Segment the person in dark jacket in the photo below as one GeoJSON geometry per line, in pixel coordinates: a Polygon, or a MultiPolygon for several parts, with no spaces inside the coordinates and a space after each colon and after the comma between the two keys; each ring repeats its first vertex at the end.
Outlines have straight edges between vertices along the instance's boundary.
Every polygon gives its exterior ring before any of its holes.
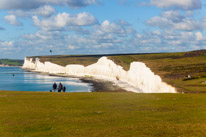
{"type": "Polygon", "coordinates": [[[67,91],[66,90],[66,87],[64,85],[63,87],[63,92],[67,91]]]}
{"type": "Polygon", "coordinates": [[[53,89],[54,93],[57,88],[57,86],[56,82],[54,82],[53,87],[53,89]]]}
{"type": "Polygon", "coordinates": [[[62,88],[63,88],[61,83],[60,81],[58,88],[58,92],[61,92],[62,88]]]}

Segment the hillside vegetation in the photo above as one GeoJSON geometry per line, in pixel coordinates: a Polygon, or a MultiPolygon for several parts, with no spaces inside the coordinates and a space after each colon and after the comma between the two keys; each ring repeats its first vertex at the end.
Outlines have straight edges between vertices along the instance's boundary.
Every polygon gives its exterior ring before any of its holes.
{"type": "Polygon", "coordinates": [[[12,66],[22,66],[24,61],[23,60],[19,60],[7,59],[0,59],[0,66],[2,64],[12,66]]]}
{"type": "MultiPolygon", "coordinates": [[[[105,56],[112,60],[117,64],[121,66],[126,70],[128,70],[131,62],[136,61],[144,62],[148,67],[150,67],[153,72],[158,75],[166,82],[177,88],[178,92],[197,93],[206,93],[206,50],[201,50],[197,51],[188,52],[174,53],[168,53],[146,54],[130,54],[118,55],[120,54],[114,55],[91,55],[63,56],[43,56],[39,57],[41,62],[48,61],[64,66],[65,66],[69,64],[81,64],[85,66],[95,63],[100,57],[105,56]]],[[[35,58],[37,57],[32,57],[35,58]]]]}

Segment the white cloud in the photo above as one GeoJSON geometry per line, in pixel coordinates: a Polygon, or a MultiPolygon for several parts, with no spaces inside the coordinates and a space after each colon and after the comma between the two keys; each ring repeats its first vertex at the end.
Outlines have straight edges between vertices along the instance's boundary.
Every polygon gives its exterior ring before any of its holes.
{"type": "Polygon", "coordinates": [[[198,49],[202,49],[206,43],[206,37],[200,32],[180,32],[174,31],[170,30],[172,31],[162,31],[161,33],[157,33],[153,31],[150,31],[140,35],[141,34],[137,34],[133,39],[133,41],[131,38],[131,45],[134,45],[130,48],[134,50],[135,50],[135,47],[142,51],[146,49],[147,49],[147,52],[167,52],[188,51],[195,50],[198,46],[198,49]]]}
{"type": "Polygon", "coordinates": [[[184,30],[188,31],[201,30],[203,29],[201,24],[198,22],[192,19],[186,19],[188,18],[184,19],[182,22],[178,23],[175,23],[174,25],[174,29],[179,30],[184,30]]]}
{"type": "Polygon", "coordinates": [[[31,9],[39,7],[41,5],[40,1],[36,0],[1,0],[0,3],[0,9],[31,9]]]}
{"type": "Polygon", "coordinates": [[[98,0],[64,0],[67,5],[68,6],[74,8],[84,7],[90,5],[99,3],[98,2],[98,0]]]}
{"type": "Polygon", "coordinates": [[[150,3],[151,4],[161,8],[169,8],[173,7],[182,9],[187,10],[200,9],[202,5],[202,0],[151,0],[150,3]]]}
{"type": "Polygon", "coordinates": [[[107,20],[105,20],[101,25],[101,30],[105,32],[119,32],[123,31],[120,26],[117,25],[113,23],[111,23],[107,20]]]}
{"type": "Polygon", "coordinates": [[[21,26],[22,24],[22,23],[18,21],[15,15],[8,15],[3,18],[9,23],[9,24],[17,26],[21,26]]]}
{"type": "Polygon", "coordinates": [[[70,45],[69,44],[68,49],[73,50],[80,48],[77,46],[70,45]]]}
{"type": "Polygon", "coordinates": [[[0,46],[1,50],[9,50],[13,48],[14,46],[14,45],[13,41],[2,41],[4,42],[0,42],[0,46]]]}
{"type": "Polygon", "coordinates": [[[96,27],[96,29],[95,27],[96,31],[95,35],[98,34],[98,35],[102,35],[106,33],[112,33],[117,35],[121,37],[125,37],[135,32],[133,28],[132,29],[128,23],[124,21],[110,22],[107,20],[105,20],[101,25],[96,27]]]}
{"type": "MultiPolygon", "coordinates": [[[[52,49],[53,53],[58,54],[84,54],[111,53],[146,52],[154,52],[177,51],[192,50],[195,48],[203,48],[206,43],[206,37],[204,31],[206,27],[206,18],[200,18],[201,14],[197,16],[198,11],[194,11],[192,10],[201,8],[201,0],[147,0],[147,3],[154,5],[161,8],[165,8],[163,13],[158,16],[154,17],[147,21],[147,25],[154,27],[158,27],[158,29],[152,28],[149,31],[148,26],[142,26],[146,29],[145,32],[137,33],[135,29],[126,21],[121,20],[115,21],[105,20],[99,23],[95,17],[87,12],[83,12],[78,14],[70,14],[65,12],[57,14],[55,10],[56,6],[65,8],[65,6],[72,8],[81,8],[93,4],[97,4],[99,0],[0,0],[0,9],[6,9],[8,15],[3,18],[12,25],[22,25],[17,18],[22,17],[21,21],[25,21],[30,28],[30,22],[29,20],[32,16],[33,25],[37,26],[38,31],[32,34],[24,34],[21,38],[16,41],[0,41],[0,48],[6,51],[13,51],[17,50],[22,57],[27,56],[51,54],[47,49],[52,49]]],[[[135,3],[135,0],[122,0],[123,4],[135,3]]],[[[32,32],[36,30],[35,28],[28,32],[32,32]]],[[[138,23],[135,27],[139,27],[138,23]]],[[[5,29],[0,27],[0,30],[5,29]]]]}
{"type": "Polygon", "coordinates": [[[2,41],[1,46],[8,47],[12,47],[13,46],[13,42],[11,41],[4,41],[6,42],[3,42],[2,41]]]}
{"type": "Polygon", "coordinates": [[[48,5],[46,5],[44,6],[39,8],[34,11],[34,14],[39,15],[46,17],[48,17],[54,14],[55,13],[55,9],[52,7],[48,5]]]}
{"type": "Polygon", "coordinates": [[[76,35],[72,33],[66,34],[59,31],[49,31],[41,30],[34,34],[28,34],[23,36],[21,41],[17,43],[17,42],[14,43],[8,42],[1,45],[21,45],[19,51],[23,51],[22,57],[26,56],[43,55],[52,54],[47,50],[52,49],[54,54],[83,54],[118,53],[129,53],[152,52],[166,52],[170,51],[172,52],[193,50],[197,48],[202,49],[206,43],[206,38],[203,33],[199,32],[182,32],[169,30],[161,31],[148,31],[144,33],[140,34],[138,33],[134,33],[125,37],[118,36],[118,34],[111,32],[104,32],[101,34],[97,34],[95,30],[88,34],[84,35],[76,35]]]}
{"type": "Polygon", "coordinates": [[[172,20],[174,22],[178,22],[186,17],[184,17],[184,16],[180,14],[180,11],[174,10],[168,10],[170,11],[166,11],[162,13],[162,17],[172,20]]]}
{"type": "Polygon", "coordinates": [[[1,9],[18,10],[16,9],[26,10],[35,9],[49,4],[50,5],[67,5],[68,7],[77,8],[84,7],[92,4],[96,4],[99,2],[96,0],[1,0],[0,3],[0,9],[1,9]]]}
{"type": "Polygon", "coordinates": [[[84,12],[75,15],[71,15],[67,13],[63,12],[64,13],[60,13],[56,16],[54,16],[48,19],[42,20],[40,20],[37,16],[33,16],[33,21],[35,25],[40,27],[45,30],[49,30],[63,28],[69,26],[88,26],[96,24],[97,22],[96,18],[88,13],[84,12]]]}
{"type": "MultiPolygon", "coordinates": [[[[106,27],[106,29],[102,30],[102,26],[105,22],[99,25],[97,23],[94,28],[97,28],[95,29],[91,29],[91,32],[83,35],[75,35],[73,32],[69,31],[67,33],[63,33],[60,31],[50,31],[43,29],[42,29],[35,34],[25,35],[23,36],[24,42],[23,40],[20,44],[25,46],[29,44],[31,48],[27,47],[26,49],[32,49],[29,54],[35,55],[36,53],[40,54],[44,54],[48,51],[48,47],[59,54],[81,54],[85,53],[90,54],[105,53],[117,53],[119,49],[122,49],[125,44],[123,44],[125,38],[126,39],[128,38],[119,36],[118,31],[114,31],[113,29],[109,29],[109,26],[106,27]],[[99,34],[98,34],[96,30],[96,29],[100,31],[103,33],[99,34]],[[42,48],[37,48],[37,47],[41,47],[42,48]]],[[[123,28],[129,27],[128,23],[122,22],[123,28]]],[[[113,23],[117,25],[116,23],[113,22],[108,24],[113,24],[113,23]]],[[[43,25],[42,22],[38,25],[43,25]]],[[[59,26],[65,26],[65,24],[61,25],[59,26]]],[[[94,27],[92,25],[91,28],[93,28],[94,27]]]]}
{"type": "Polygon", "coordinates": [[[22,17],[30,17],[36,15],[44,17],[49,17],[51,16],[56,12],[54,8],[48,5],[45,5],[36,9],[28,10],[19,10],[21,9],[17,10],[11,10],[7,12],[10,14],[11,14],[22,17]]]}
{"type": "MultiPolygon", "coordinates": [[[[63,33],[60,31],[49,31],[43,29],[35,34],[29,35],[24,35],[24,40],[21,44],[25,45],[29,45],[36,48],[32,48],[36,53],[41,54],[45,54],[44,52],[48,50],[48,49],[52,49],[59,54],[81,54],[85,53],[89,54],[106,53],[132,53],[139,52],[137,53],[144,52],[166,52],[171,51],[171,52],[192,50],[196,47],[202,48],[206,43],[205,36],[201,33],[185,31],[186,32],[171,30],[160,30],[148,31],[142,34],[134,32],[130,33],[125,30],[131,26],[126,22],[119,21],[119,23],[115,22],[111,22],[106,20],[99,24],[94,25],[94,28],[90,30],[90,32],[83,35],[77,35],[72,32],[63,33]],[[123,31],[124,36],[121,35],[123,31]]],[[[176,18],[175,16],[172,20],[178,21],[183,19],[181,17],[176,18]]],[[[169,13],[162,16],[166,17],[170,17],[169,13]]],[[[68,23],[64,23],[59,26],[64,26],[68,23]]]]}
{"type": "Polygon", "coordinates": [[[201,41],[199,40],[204,40],[205,39],[206,40],[202,33],[200,32],[196,32],[196,34],[195,32],[196,40],[201,41]]]}
{"type": "MultiPolygon", "coordinates": [[[[132,28],[130,24],[123,20],[119,21],[113,21],[106,20],[100,23],[90,14],[85,12],[73,15],[66,13],[60,13],[55,16],[54,15],[46,19],[35,16],[33,16],[33,21],[35,25],[40,27],[39,31],[34,34],[27,34],[22,37],[19,41],[9,44],[12,45],[13,44],[13,49],[18,49],[18,52],[20,52],[22,57],[27,56],[44,55],[51,54],[48,50],[52,49],[52,54],[84,54],[117,53],[126,53],[155,52],[182,51],[191,50],[199,48],[204,48],[203,45],[206,45],[206,38],[203,33],[204,32],[199,31],[197,32],[199,24],[193,28],[187,24],[186,27],[180,25],[181,23],[186,24],[187,20],[190,22],[195,21],[192,25],[198,22],[190,18],[190,16],[183,16],[183,14],[177,11],[166,11],[159,16],[155,17],[147,22],[151,27],[149,21],[153,22],[153,26],[161,27],[163,30],[148,31],[144,33],[138,33],[132,28]],[[187,28],[196,29],[194,32],[185,31],[179,31],[182,30],[191,30],[187,28]],[[85,32],[84,34],[80,34],[77,32],[85,32]],[[180,26],[177,29],[177,24],[180,26]],[[89,28],[89,31],[86,30],[89,28]]],[[[9,45],[8,42],[0,45],[2,48],[4,44],[5,45],[9,45]]],[[[6,50],[10,50],[5,48],[4,48],[6,50]]]]}
{"type": "Polygon", "coordinates": [[[156,16],[151,19],[147,21],[147,23],[149,26],[158,27],[162,29],[168,29],[179,30],[186,31],[203,30],[204,28],[205,22],[201,22],[193,19],[194,18],[188,17],[184,17],[186,16],[181,15],[179,11],[167,11],[163,13],[159,16],[156,16]]]}

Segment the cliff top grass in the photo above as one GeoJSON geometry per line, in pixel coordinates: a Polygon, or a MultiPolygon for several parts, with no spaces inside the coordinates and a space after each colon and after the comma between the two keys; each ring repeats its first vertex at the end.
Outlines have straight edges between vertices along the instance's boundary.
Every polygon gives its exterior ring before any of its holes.
{"type": "Polygon", "coordinates": [[[60,55],[44,56],[37,56],[27,57],[29,58],[33,58],[35,61],[35,58],[39,58],[41,62],[45,62],[47,61],[63,66],[65,66],[69,64],[78,64],[86,66],[90,65],[97,62],[99,58],[100,58],[104,56],[108,57],[117,56],[134,55],[138,55],[136,54],[101,54],[97,55],[60,55]]]}
{"type": "MultiPolygon", "coordinates": [[[[41,62],[49,61],[60,65],[65,66],[69,64],[80,64],[85,66],[90,65],[96,62],[100,57],[105,56],[112,60],[117,64],[121,66],[126,70],[128,70],[130,66],[130,63],[134,61],[144,62],[154,73],[160,76],[163,80],[164,81],[170,84],[175,87],[179,92],[196,93],[202,93],[202,92],[206,93],[206,57],[206,50],[201,50],[197,51],[186,52],[174,53],[167,53],[145,54],[126,54],[98,55],[81,55],[71,56],[67,55],[61,56],[39,56],[41,62]],[[190,76],[192,77],[187,77],[190,76]]],[[[35,58],[37,57],[33,57],[31,58],[35,58]]]]}
{"type": "Polygon", "coordinates": [[[7,137],[38,136],[60,137],[64,136],[73,137],[81,136],[86,137],[109,137],[116,136],[120,137],[139,136],[148,136],[152,137],[163,136],[161,137],[170,136],[206,136],[206,94],[148,94],[122,93],[65,93],[33,92],[24,92],[0,91],[0,137],[7,137]]]}

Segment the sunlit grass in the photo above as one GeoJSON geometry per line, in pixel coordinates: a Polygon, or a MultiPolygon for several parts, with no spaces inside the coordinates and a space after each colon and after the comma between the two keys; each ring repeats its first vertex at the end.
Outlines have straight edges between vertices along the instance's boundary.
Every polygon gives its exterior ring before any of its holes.
{"type": "Polygon", "coordinates": [[[9,136],[15,137],[16,136],[70,136],[86,136],[90,137],[97,136],[95,137],[104,136],[123,136],[121,137],[130,136],[206,136],[206,94],[146,94],[124,93],[62,93],[28,92],[10,92],[0,91],[0,136],[4,137],[9,136]]]}

